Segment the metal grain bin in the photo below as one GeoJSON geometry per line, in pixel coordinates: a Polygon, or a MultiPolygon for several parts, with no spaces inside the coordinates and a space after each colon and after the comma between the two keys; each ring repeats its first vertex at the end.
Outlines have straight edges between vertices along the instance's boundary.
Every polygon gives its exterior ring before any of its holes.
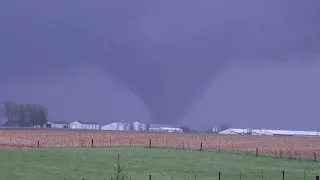
{"type": "Polygon", "coordinates": [[[126,130],[125,124],[118,124],[117,129],[117,130],[121,131],[125,131],[125,128],[126,130]]]}
{"type": "Polygon", "coordinates": [[[141,131],[141,124],[139,123],[133,123],[133,130],[136,131],[141,131]]]}
{"type": "Polygon", "coordinates": [[[218,133],[218,128],[217,127],[213,127],[212,132],[214,133],[218,133]]]}
{"type": "Polygon", "coordinates": [[[126,126],[126,131],[132,131],[133,127],[133,123],[127,123],[126,126]]]}
{"type": "Polygon", "coordinates": [[[141,124],[141,131],[146,132],[150,131],[149,130],[150,125],[148,124],[141,124]]]}

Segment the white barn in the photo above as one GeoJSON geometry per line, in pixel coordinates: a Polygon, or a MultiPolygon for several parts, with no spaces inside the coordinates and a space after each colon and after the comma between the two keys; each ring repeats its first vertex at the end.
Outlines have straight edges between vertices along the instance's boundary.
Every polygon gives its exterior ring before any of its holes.
{"type": "Polygon", "coordinates": [[[85,129],[90,130],[88,129],[93,130],[98,130],[100,129],[100,125],[98,123],[92,122],[77,121],[73,121],[75,122],[70,123],[70,128],[73,129],[85,129]]]}
{"type": "Polygon", "coordinates": [[[101,130],[118,130],[118,126],[120,125],[124,125],[124,123],[118,122],[113,122],[115,123],[108,124],[101,127],[101,130]]]}

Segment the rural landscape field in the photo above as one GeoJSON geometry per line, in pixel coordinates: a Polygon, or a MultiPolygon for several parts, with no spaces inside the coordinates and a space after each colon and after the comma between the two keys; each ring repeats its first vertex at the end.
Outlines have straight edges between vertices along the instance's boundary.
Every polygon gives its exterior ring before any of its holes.
{"type": "Polygon", "coordinates": [[[146,133],[124,132],[80,131],[46,130],[0,130],[0,137],[0,162],[0,178],[9,180],[24,179],[28,180],[39,179],[64,179],[68,180],[85,179],[110,179],[114,172],[117,157],[119,153],[121,166],[127,174],[128,179],[153,179],[157,180],[168,179],[196,179],[200,180],[213,179],[221,179],[255,180],[273,179],[308,180],[314,179],[320,168],[318,157],[320,146],[320,138],[303,138],[267,136],[232,135],[189,134],[181,133],[146,133]]]}
{"type": "Polygon", "coordinates": [[[320,156],[320,138],[298,137],[259,136],[247,135],[223,135],[201,134],[171,133],[146,133],[124,132],[114,132],[110,131],[106,132],[98,131],[70,131],[48,130],[0,130],[0,146],[3,148],[11,148],[20,147],[24,148],[41,147],[92,147],[118,147],[122,146],[141,147],[148,147],[151,141],[151,147],[195,149],[199,148],[202,142],[202,149],[211,149],[223,151],[230,151],[254,153],[263,154],[265,155],[298,158],[307,158],[314,159],[316,157],[320,156]]]}

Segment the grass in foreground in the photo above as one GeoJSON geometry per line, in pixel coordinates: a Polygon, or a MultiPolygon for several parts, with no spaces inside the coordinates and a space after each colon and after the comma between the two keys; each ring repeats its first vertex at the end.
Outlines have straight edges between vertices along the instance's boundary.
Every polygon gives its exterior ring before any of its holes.
{"type": "Polygon", "coordinates": [[[109,179],[114,172],[114,167],[117,163],[117,154],[120,154],[120,163],[126,173],[134,180],[147,180],[151,174],[153,180],[171,179],[178,180],[188,179],[193,180],[196,174],[198,180],[207,180],[218,179],[218,172],[221,171],[221,180],[266,180],[273,179],[277,180],[282,179],[282,170],[285,170],[285,179],[290,180],[314,180],[320,168],[320,162],[302,161],[298,161],[283,159],[279,160],[271,157],[259,157],[233,154],[205,151],[204,152],[184,150],[164,149],[132,148],[87,148],[85,149],[38,149],[16,150],[0,150],[0,179],[11,180],[64,180],[80,180],[83,178],[86,180],[96,180],[109,179]]]}

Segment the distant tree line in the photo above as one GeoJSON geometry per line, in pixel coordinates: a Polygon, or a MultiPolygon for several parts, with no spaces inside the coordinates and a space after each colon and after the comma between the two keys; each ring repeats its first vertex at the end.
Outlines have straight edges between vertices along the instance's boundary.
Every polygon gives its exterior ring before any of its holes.
{"type": "Polygon", "coordinates": [[[48,111],[43,105],[39,104],[18,104],[11,101],[3,101],[4,106],[3,113],[7,118],[9,120],[5,123],[10,126],[18,126],[23,127],[38,126],[42,127],[47,123],[48,119],[48,111]]]}

